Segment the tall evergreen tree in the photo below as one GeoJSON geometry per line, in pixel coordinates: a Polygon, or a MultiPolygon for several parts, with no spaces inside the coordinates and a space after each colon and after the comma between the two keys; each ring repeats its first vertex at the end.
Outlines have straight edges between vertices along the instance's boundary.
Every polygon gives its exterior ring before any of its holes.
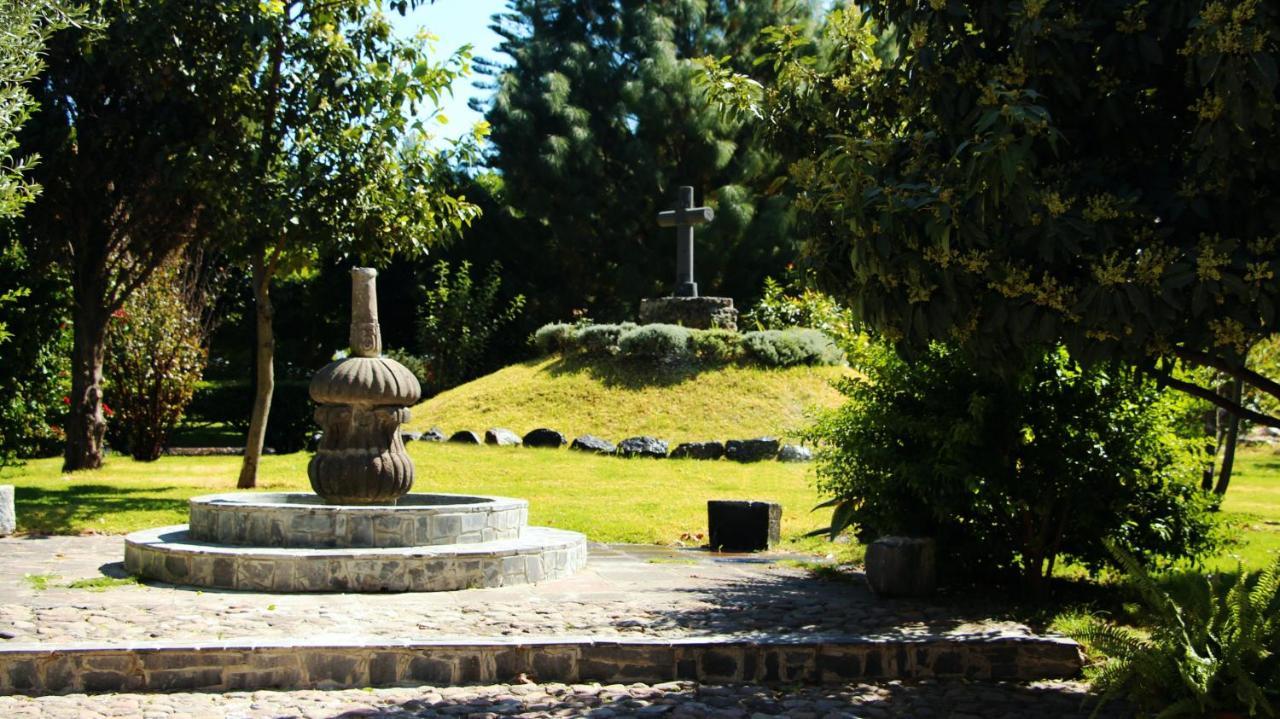
{"type": "MultiPolygon", "coordinates": [[[[760,31],[769,25],[810,24],[814,8],[797,0],[568,0],[510,0],[508,11],[495,17],[494,29],[505,39],[498,48],[510,62],[488,68],[496,79],[496,94],[487,114],[495,150],[490,163],[502,175],[502,199],[520,239],[483,251],[519,271],[517,281],[528,283],[531,315],[542,320],[583,307],[599,320],[631,316],[639,299],[670,291],[674,278],[674,238],[656,226],[655,214],[669,205],[678,185],[694,185],[698,199],[716,208],[716,222],[699,232],[696,272],[703,291],[743,296],[757,290],[764,275],[785,264],[788,253],[789,202],[771,189],[782,168],[776,155],[754,136],[752,128],[707,106],[697,83],[697,57],[723,57],[744,71],[754,63],[760,31]]],[[[511,227],[502,217],[485,220],[511,227]]]]}

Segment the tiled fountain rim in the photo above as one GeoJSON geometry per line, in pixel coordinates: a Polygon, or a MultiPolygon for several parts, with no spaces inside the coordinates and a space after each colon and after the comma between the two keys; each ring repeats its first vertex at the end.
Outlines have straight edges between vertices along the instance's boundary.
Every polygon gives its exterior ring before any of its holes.
{"type": "Polygon", "coordinates": [[[434,557],[486,558],[536,554],[544,550],[566,549],[585,544],[585,538],[580,533],[541,527],[529,528],[525,536],[517,539],[499,540],[473,544],[455,544],[388,547],[335,547],[315,548],[227,545],[190,538],[187,525],[172,525],[133,532],[125,536],[126,545],[148,548],[162,548],[167,552],[191,555],[211,555],[252,559],[303,559],[317,561],[332,559],[385,560],[434,557]]]}
{"type": "Polygon", "coordinates": [[[396,505],[330,505],[313,493],[277,493],[265,494],[240,492],[196,497],[189,501],[191,538],[226,545],[328,548],[333,547],[406,547],[428,545],[466,544],[519,538],[528,521],[528,502],[521,499],[476,495],[418,493],[404,496],[396,505]]]}
{"type": "Polygon", "coordinates": [[[280,548],[226,545],[189,540],[185,524],[132,533],[125,538],[125,570],[131,573],[171,584],[247,591],[298,592],[421,592],[508,586],[564,578],[585,566],[588,552],[585,536],[564,530],[536,527],[526,529],[519,538],[476,543],[405,547],[315,548],[280,548]]]}
{"type": "Polygon", "coordinates": [[[497,496],[438,493],[410,493],[400,498],[395,505],[334,505],[325,503],[319,496],[309,492],[232,492],[192,497],[189,501],[191,507],[207,507],[215,510],[224,509],[238,511],[289,511],[354,513],[358,515],[371,514],[416,512],[427,513],[431,511],[455,513],[462,512],[485,512],[529,506],[527,500],[497,496]],[[428,498],[441,498],[457,501],[432,503],[419,501],[428,498]]]}

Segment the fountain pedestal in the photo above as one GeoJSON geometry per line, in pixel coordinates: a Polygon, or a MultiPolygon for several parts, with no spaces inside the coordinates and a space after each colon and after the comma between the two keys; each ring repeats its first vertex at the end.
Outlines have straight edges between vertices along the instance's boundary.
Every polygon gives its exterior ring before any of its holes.
{"type": "Polygon", "coordinates": [[[202,496],[190,500],[190,524],[136,532],[126,537],[125,569],[141,577],[177,584],[251,591],[309,592],[437,591],[514,585],[565,577],[586,565],[586,538],[579,533],[527,526],[528,506],[524,500],[475,495],[409,494],[415,470],[398,431],[421,392],[417,379],[399,363],[381,356],[374,269],[356,268],[353,272],[351,356],[329,364],[314,376],[310,390],[324,435],[307,471],[315,493],[238,493],[202,496]]]}

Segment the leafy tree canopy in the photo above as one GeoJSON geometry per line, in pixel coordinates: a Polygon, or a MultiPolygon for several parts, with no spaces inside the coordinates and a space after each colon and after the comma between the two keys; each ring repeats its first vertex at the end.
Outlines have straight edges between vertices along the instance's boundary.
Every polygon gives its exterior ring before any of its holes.
{"type": "Polygon", "coordinates": [[[543,320],[581,307],[604,319],[632,316],[638,299],[669,291],[674,277],[674,239],[655,225],[655,214],[671,203],[678,185],[694,185],[699,199],[716,207],[716,222],[699,230],[697,276],[706,292],[754,294],[765,274],[779,270],[788,247],[789,205],[771,185],[783,173],[778,158],[742,120],[725,117],[706,104],[696,84],[696,57],[725,57],[732,66],[746,71],[756,56],[758,32],[770,24],[810,23],[810,4],[796,1],[639,0],[512,0],[494,22],[507,64],[487,67],[496,79],[496,96],[487,114],[495,150],[490,163],[502,176],[502,201],[519,221],[520,242],[537,248],[527,259],[514,257],[520,250],[492,255],[509,267],[520,267],[530,285],[531,313],[543,320]]]}
{"type": "MultiPolygon", "coordinates": [[[[994,363],[1061,341],[1083,360],[1119,358],[1165,376],[1166,382],[1278,427],[1280,419],[1247,410],[1168,374],[1179,361],[1221,369],[1276,397],[1280,384],[1243,366],[1248,349],[1277,330],[1280,252],[1280,126],[1276,125],[1280,6],[1259,0],[1059,1],[1053,0],[888,0],[831,14],[824,44],[814,48],[786,33],[776,33],[780,79],[765,90],[760,106],[795,162],[791,168],[808,221],[807,257],[826,287],[848,302],[858,317],[908,350],[920,351],[935,339],[954,341],[994,363]]],[[[752,84],[719,68],[710,76],[728,80],[728,99],[753,97],[752,84]]]]}

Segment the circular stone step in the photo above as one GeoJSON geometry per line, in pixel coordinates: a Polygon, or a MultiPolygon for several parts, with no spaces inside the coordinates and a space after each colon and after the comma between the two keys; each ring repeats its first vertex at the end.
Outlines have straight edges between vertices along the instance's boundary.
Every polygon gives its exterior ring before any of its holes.
{"type": "Polygon", "coordinates": [[[274,493],[238,492],[195,497],[190,500],[190,535],[193,540],[228,545],[304,548],[388,548],[473,543],[518,539],[527,522],[528,504],[525,500],[499,497],[445,494],[407,494],[394,505],[330,505],[313,493],[274,493]]]}
{"type": "Polygon", "coordinates": [[[290,592],[318,592],[439,591],[516,585],[566,577],[586,565],[587,553],[586,536],[575,532],[537,527],[526,528],[519,539],[484,542],[461,545],[384,548],[280,548],[224,546],[193,540],[186,524],[136,532],[126,537],[125,568],[131,573],[168,583],[251,591],[290,592]]]}

